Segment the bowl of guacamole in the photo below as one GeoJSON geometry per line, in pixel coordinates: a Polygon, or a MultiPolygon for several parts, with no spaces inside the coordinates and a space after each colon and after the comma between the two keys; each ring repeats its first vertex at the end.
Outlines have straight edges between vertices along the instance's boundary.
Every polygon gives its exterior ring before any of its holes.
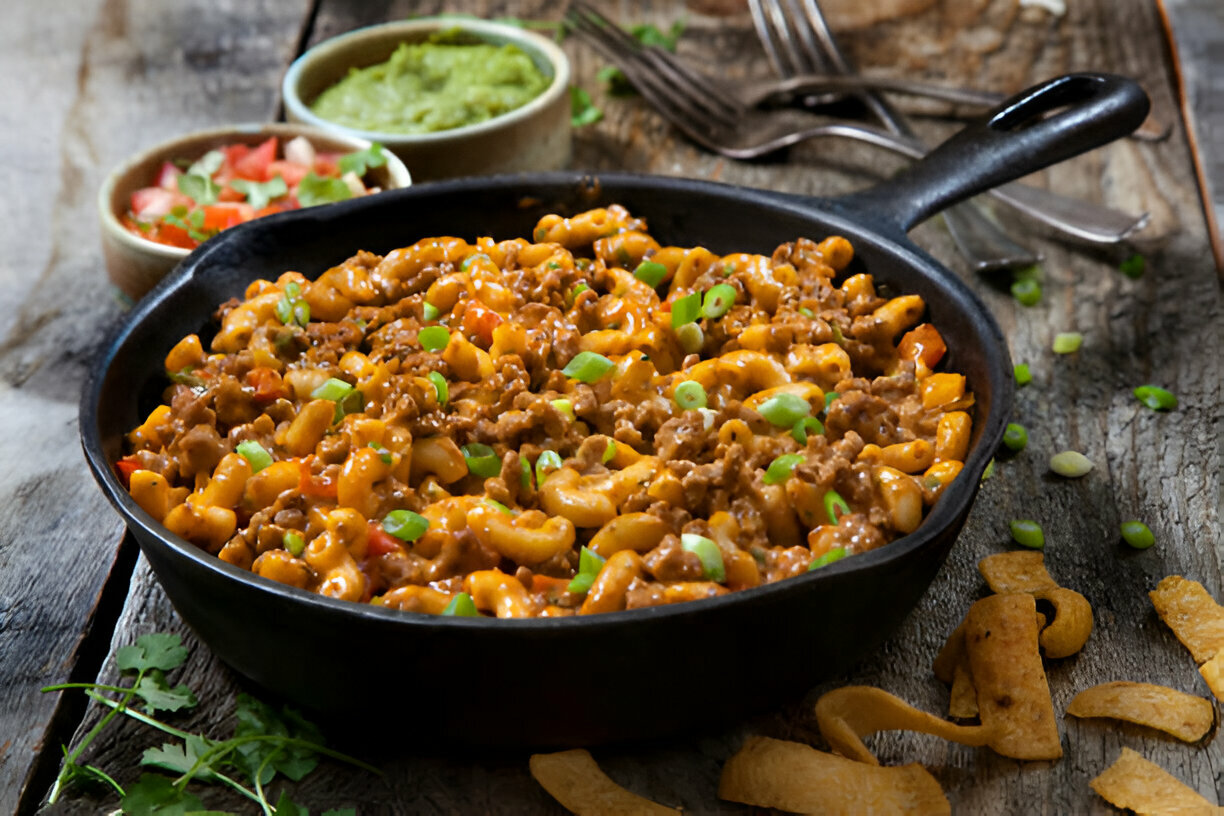
{"type": "Polygon", "coordinates": [[[287,119],[383,144],[403,160],[417,180],[511,172],[563,169],[571,158],[568,88],[570,69],[566,56],[552,41],[517,26],[469,18],[434,17],[385,24],[352,31],[313,46],[292,64],[282,83],[287,119]]]}

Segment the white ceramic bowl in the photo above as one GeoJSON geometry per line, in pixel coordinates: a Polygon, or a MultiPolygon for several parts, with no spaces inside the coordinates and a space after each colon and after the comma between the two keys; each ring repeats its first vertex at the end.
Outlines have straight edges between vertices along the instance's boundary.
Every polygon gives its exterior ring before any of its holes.
{"type": "Polygon", "coordinates": [[[282,92],[287,119],[333,132],[379,142],[405,160],[417,181],[463,176],[561,169],[568,164],[571,150],[569,85],[571,70],[566,54],[552,41],[514,25],[457,17],[436,17],[390,23],[359,29],[322,42],[306,52],[291,65],[283,80],[282,92]],[[426,41],[431,34],[456,28],[492,44],[514,44],[528,55],[551,82],[539,96],[519,108],[480,123],[426,134],[397,134],[351,128],[318,117],[309,107],[322,92],[346,76],[351,68],[361,68],[387,61],[400,44],[426,41]]]}
{"type": "MultiPolygon", "coordinates": [[[[299,124],[253,124],[228,125],[191,133],[162,143],[133,155],[112,171],[103,182],[97,200],[104,256],[108,277],[123,294],[134,300],[140,298],[191,252],[187,249],[161,244],[132,233],[120,221],[129,208],[132,192],[153,185],[163,162],[198,158],[210,150],[228,144],[242,143],[254,146],[274,136],[285,142],[299,135],[304,136],[320,151],[348,153],[363,150],[371,146],[368,140],[319,130],[299,124]]],[[[408,187],[412,180],[408,170],[396,156],[388,154],[386,163],[381,167],[370,169],[365,178],[369,185],[387,189],[408,187]]]]}

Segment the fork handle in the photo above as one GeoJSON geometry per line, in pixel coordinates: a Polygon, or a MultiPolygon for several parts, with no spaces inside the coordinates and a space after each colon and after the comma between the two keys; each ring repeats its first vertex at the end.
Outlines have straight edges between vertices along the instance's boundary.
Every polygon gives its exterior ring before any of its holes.
{"type": "Polygon", "coordinates": [[[1143,123],[1151,103],[1139,84],[1125,77],[1099,73],[1077,73],[1057,77],[1009,98],[980,120],[974,122],[928,153],[925,157],[879,185],[837,199],[847,209],[896,226],[902,233],[943,209],[979,193],[1127,135],[1143,123]]]}

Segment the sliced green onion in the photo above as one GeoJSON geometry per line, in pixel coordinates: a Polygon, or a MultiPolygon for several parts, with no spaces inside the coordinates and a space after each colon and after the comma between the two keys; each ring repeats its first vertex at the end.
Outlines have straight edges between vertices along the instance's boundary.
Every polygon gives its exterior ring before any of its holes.
{"type": "Polygon", "coordinates": [[[796,422],[791,431],[792,436],[800,445],[806,445],[809,434],[824,435],[824,428],[821,422],[815,417],[808,416],[800,419],[796,422]]]}
{"type": "Polygon", "coordinates": [[[1022,305],[1028,307],[1036,306],[1040,301],[1042,296],[1042,289],[1040,284],[1037,280],[1030,278],[1015,280],[1010,287],[1011,295],[1022,305]]]}
{"type": "Polygon", "coordinates": [[[615,363],[603,355],[589,351],[582,351],[569,361],[562,371],[565,376],[586,383],[592,383],[599,380],[615,367],[615,363]]]}
{"type": "Polygon", "coordinates": [[[252,473],[257,473],[274,463],[270,453],[257,442],[252,440],[248,440],[239,443],[234,450],[250,464],[252,473]]]}
{"type": "Polygon", "coordinates": [[[1131,547],[1137,549],[1147,549],[1154,545],[1155,541],[1154,535],[1148,526],[1141,521],[1131,520],[1120,523],[1121,534],[1125,542],[1131,547]]]}
{"type": "Polygon", "coordinates": [[[551,403],[557,410],[572,420],[577,419],[570,400],[562,398],[562,399],[551,400],[551,403]]]}
{"type": "Polygon", "coordinates": [[[827,516],[831,525],[835,525],[839,524],[840,518],[853,512],[847,502],[834,490],[829,490],[824,495],[823,500],[827,516]]]}
{"type": "Polygon", "coordinates": [[[479,617],[479,613],[470,595],[465,592],[461,592],[455,595],[441,613],[444,616],[479,617]]]}
{"type": "Polygon", "coordinates": [[[836,392],[831,391],[826,393],[824,399],[824,411],[827,412],[832,403],[838,399],[840,395],[836,392]]]}
{"type": "Polygon", "coordinates": [[[1178,398],[1171,392],[1163,388],[1152,385],[1144,385],[1135,388],[1133,392],[1134,396],[1147,407],[1156,411],[1169,411],[1178,407],[1178,398]]]}
{"type": "Polygon", "coordinates": [[[1032,376],[1028,364],[1021,363],[1014,366],[1014,378],[1017,386],[1023,386],[1032,382],[1032,376]]]}
{"type": "Polygon", "coordinates": [[[382,526],[385,532],[406,542],[415,541],[429,529],[430,523],[428,519],[421,515],[409,510],[398,509],[390,512],[382,519],[382,526]]]}
{"type": "Polygon", "coordinates": [[[520,485],[525,490],[530,488],[531,484],[531,466],[526,456],[520,454],[520,485]]]}
{"type": "Polygon", "coordinates": [[[614,458],[616,454],[616,443],[610,439],[601,457],[601,463],[606,464],[614,458]]]}
{"type": "Polygon", "coordinates": [[[536,483],[538,487],[543,485],[548,475],[562,466],[562,459],[556,451],[550,450],[544,450],[536,460],[535,469],[536,483]]]}
{"type": "Polygon", "coordinates": [[[364,408],[364,397],[361,391],[353,389],[337,402],[335,416],[333,421],[337,422],[347,415],[361,412],[364,408]]]}
{"type": "Polygon", "coordinates": [[[704,332],[696,322],[688,322],[675,330],[677,340],[682,350],[687,354],[699,353],[704,345],[704,332]]]}
{"type": "Polygon", "coordinates": [[[295,557],[300,556],[304,550],[305,546],[305,539],[297,532],[287,531],[283,534],[282,543],[283,548],[295,557]]]}
{"type": "Polygon", "coordinates": [[[1053,342],[1052,349],[1055,353],[1062,354],[1067,354],[1075,352],[1079,350],[1083,341],[1083,334],[1076,332],[1066,332],[1056,334],[1053,342]]]}
{"type": "Polygon", "coordinates": [[[983,471],[980,482],[986,481],[994,475],[995,467],[995,461],[993,458],[988,461],[987,465],[983,471]]]}
{"type": "Polygon", "coordinates": [[[445,349],[449,342],[451,335],[450,330],[443,326],[430,326],[421,329],[418,333],[418,341],[425,350],[432,352],[439,352],[445,349]]]}
{"type": "Polygon", "coordinates": [[[707,291],[704,295],[701,312],[704,317],[711,319],[716,319],[726,314],[736,302],[736,289],[729,284],[717,284],[707,291]]]}
{"type": "Polygon", "coordinates": [[[370,442],[369,447],[379,452],[380,460],[385,464],[392,464],[393,460],[392,454],[381,444],[377,442],[370,442]]]}
{"type": "Polygon", "coordinates": [[[799,311],[802,316],[811,319],[815,319],[816,314],[811,308],[807,307],[801,307],[799,311]]]}
{"type": "Polygon", "coordinates": [[[701,562],[703,570],[703,576],[708,580],[721,583],[725,580],[725,567],[720,549],[714,541],[706,537],[694,534],[682,534],[681,539],[682,549],[695,554],[701,562]]]}
{"type": "Polygon", "coordinates": [[[491,498],[485,497],[482,501],[487,505],[500,512],[507,515],[514,515],[514,512],[507,506],[491,498]]]}
{"type": "Polygon", "coordinates": [[[818,569],[845,558],[848,553],[844,547],[834,547],[812,561],[809,565],[808,570],[811,571],[818,569]]]}
{"type": "Polygon", "coordinates": [[[1049,463],[1050,469],[1059,475],[1068,478],[1078,478],[1083,476],[1093,469],[1093,463],[1083,454],[1073,450],[1066,450],[1051,456],[1049,463]]]}
{"type": "Polygon", "coordinates": [[[490,446],[479,443],[472,443],[460,448],[470,473],[485,478],[491,478],[500,475],[502,464],[501,459],[490,446]]]}
{"type": "Polygon", "coordinates": [[[484,253],[476,253],[467,257],[460,263],[460,271],[467,271],[470,267],[472,263],[479,259],[490,260],[489,256],[484,253]]]}
{"type": "Polygon", "coordinates": [[[683,410],[693,410],[706,407],[708,403],[706,392],[700,384],[694,381],[685,381],[676,386],[673,397],[677,405],[683,410]]]}
{"type": "Polygon", "coordinates": [[[440,309],[436,306],[428,302],[425,302],[423,308],[423,318],[427,321],[432,321],[436,320],[440,317],[441,313],[440,309]]]}
{"type": "Polygon", "coordinates": [[[570,292],[567,299],[570,305],[572,305],[582,293],[589,290],[590,286],[584,282],[581,282],[574,286],[570,292]]]}
{"type": "Polygon", "coordinates": [[[664,280],[667,276],[668,272],[667,268],[662,264],[651,261],[644,261],[638,265],[634,273],[634,277],[646,283],[653,288],[658,287],[664,280]]]}
{"type": "Polygon", "coordinates": [[[811,405],[807,400],[795,394],[783,392],[776,394],[763,402],[757,410],[764,418],[777,427],[786,428],[792,428],[801,419],[811,414],[811,405]]]}
{"type": "Polygon", "coordinates": [[[844,346],[846,341],[846,340],[839,325],[835,323],[831,322],[829,324],[834,342],[840,346],[844,346]]]}
{"type": "Polygon", "coordinates": [[[766,469],[763,480],[766,485],[773,485],[782,483],[789,479],[797,465],[804,461],[804,455],[799,453],[782,454],[775,458],[766,469]]]}
{"type": "Polygon", "coordinates": [[[675,329],[687,324],[695,322],[701,315],[701,294],[696,291],[679,298],[673,302],[671,310],[671,326],[675,329]]]}
{"type": "Polygon", "coordinates": [[[576,594],[583,594],[588,592],[606,562],[606,558],[599,555],[587,547],[582,547],[580,553],[579,567],[575,576],[567,587],[567,591],[576,594]]]}
{"type": "Polygon", "coordinates": [[[1012,538],[1020,545],[1032,549],[1044,549],[1044,536],[1041,526],[1034,520],[1012,520],[1009,525],[1012,538]]]}
{"type": "Polygon", "coordinates": [[[337,402],[341,401],[355,390],[353,386],[343,380],[336,378],[330,378],[313,390],[310,395],[312,399],[325,399],[337,402]]]}
{"type": "Polygon", "coordinates": [[[1005,429],[1003,437],[1003,443],[1006,447],[1015,452],[1021,451],[1026,447],[1028,440],[1028,435],[1025,427],[1017,423],[1009,423],[1005,429]]]}
{"type": "Polygon", "coordinates": [[[1130,279],[1137,279],[1143,276],[1146,268],[1146,262],[1145,257],[1141,254],[1135,253],[1123,261],[1119,266],[1119,270],[1130,279]]]}
{"type": "Polygon", "coordinates": [[[445,406],[449,398],[449,389],[447,381],[440,372],[432,371],[427,374],[427,379],[434,385],[436,397],[439,406],[445,406]]]}

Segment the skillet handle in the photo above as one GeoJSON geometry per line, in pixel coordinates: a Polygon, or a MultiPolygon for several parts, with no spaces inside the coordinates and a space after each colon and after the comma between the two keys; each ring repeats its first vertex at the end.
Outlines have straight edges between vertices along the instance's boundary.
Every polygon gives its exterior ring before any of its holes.
{"type": "Polygon", "coordinates": [[[969,197],[1127,135],[1145,121],[1150,105],[1147,95],[1134,80],[1115,75],[1087,72],[1059,76],[1015,95],[932,150],[925,157],[879,185],[834,200],[855,215],[897,226],[901,233],[942,210],[969,197]]]}

